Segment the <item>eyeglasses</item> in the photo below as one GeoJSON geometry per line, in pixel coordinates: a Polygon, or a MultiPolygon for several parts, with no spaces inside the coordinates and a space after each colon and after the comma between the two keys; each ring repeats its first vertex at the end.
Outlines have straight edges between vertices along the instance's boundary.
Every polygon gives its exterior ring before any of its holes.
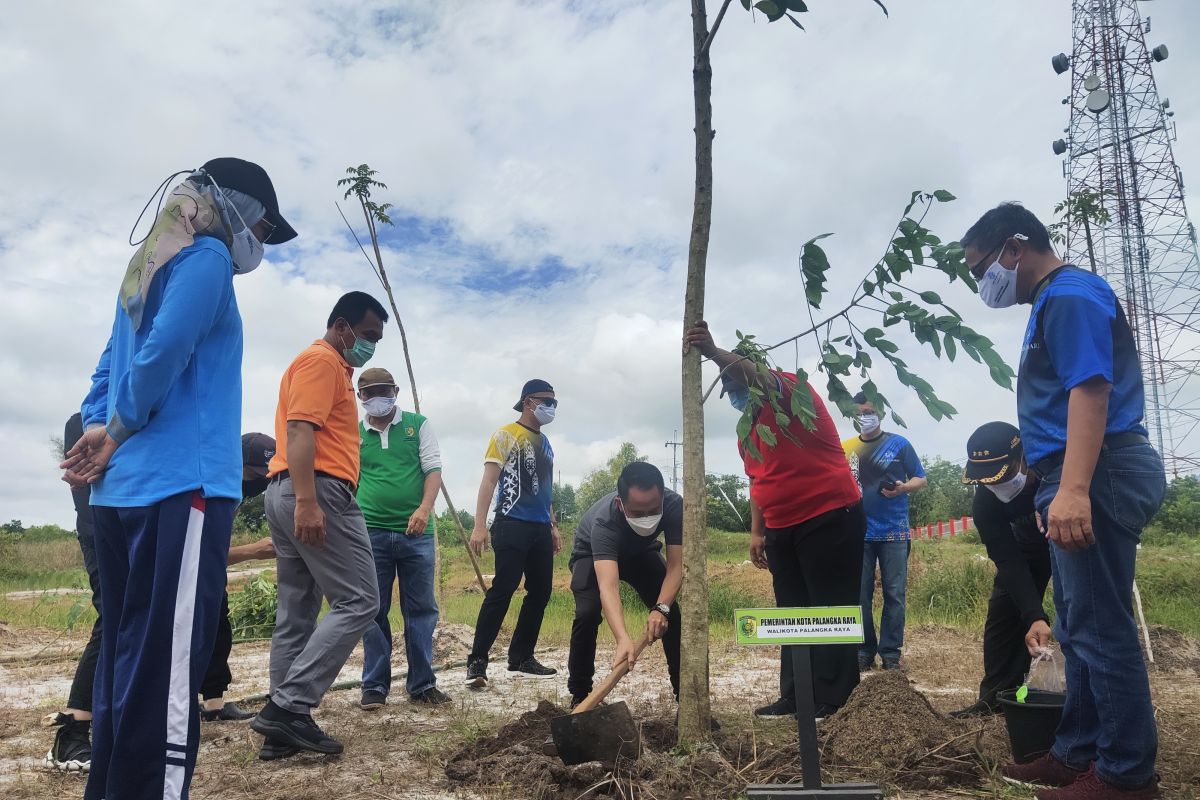
{"type": "Polygon", "coordinates": [[[265,217],[253,226],[252,229],[258,229],[262,231],[261,242],[265,242],[270,239],[277,227],[277,226],[269,221],[265,217]]]}
{"type": "Polygon", "coordinates": [[[532,401],[537,405],[543,405],[556,408],[559,402],[555,398],[534,396],[529,396],[525,399],[532,401]]]}
{"type": "Polygon", "coordinates": [[[969,271],[975,280],[978,281],[982,279],[987,270],[992,264],[992,256],[1002,249],[1007,239],[995,247],[983,258],[973,266],[969,266],[969,271]]]}

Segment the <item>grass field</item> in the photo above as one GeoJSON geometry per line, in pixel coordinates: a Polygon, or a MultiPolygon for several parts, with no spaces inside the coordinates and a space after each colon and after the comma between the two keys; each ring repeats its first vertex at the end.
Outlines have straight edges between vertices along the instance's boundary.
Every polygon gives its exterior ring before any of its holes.
{"type": "MultiPolygon", "coordinates": [[[[0,561],[0,619],[17,627],[69,628],[90,625],[95,617],[87,594],[49,595],[9,599],[7,592],[64,588],[87,589],[87,580],[78,546],[73,537],[11,544],[0,561]]],[[[908,593],[908,623],[948,624],[975,633],[982,631],[994,570],[981,546],[969,536],[913,542],[908,593]]],[[[1148,622],[1167,626],[1200,638],[1200,572],[1194,566],[1200,553],[1200,539],[1192,538],[1144,548],[1139,555],[1138,580],[1148,622]]],[[[773,603],[769,575],[746,564],[748,536],[743,533],[709,531],[710,590],[709,606],[714,638],[730,638],[733,608],[773,603]]],[[[441,593],[445,620],[473,625],[482,598],[467,556],[455,533],[442,540],[443,570],[441,593]]],[[[569,589],[570,531],[563,550],[555,559],[555,583],[542,632],[542,640],[550,645],[568,640],[574,605],[569,589]]],[[[645,612],[639,600],[623,585],[627,622],[635,630],[644,624],[645,612]]],[[[493,571],[491,551],[480,560],[485,576],[493,571]]],[[[394,628],[402,627],[398,607],[393,603],[392,616],[394,628]]],[[[514,597],[507,624],[513,624],[519,605],[514,597]]],[[[256,562],[246,567],[269,567],[271,562],[256,562]]],[[[1045,605],[1052,616],[1052,601],[1048,594],[1045,605]]],[[[240,590],[237,583],[230,586],[231,594],[240,590]]],[[[255,538],[246,534],[237,543],[255,538]]]]}

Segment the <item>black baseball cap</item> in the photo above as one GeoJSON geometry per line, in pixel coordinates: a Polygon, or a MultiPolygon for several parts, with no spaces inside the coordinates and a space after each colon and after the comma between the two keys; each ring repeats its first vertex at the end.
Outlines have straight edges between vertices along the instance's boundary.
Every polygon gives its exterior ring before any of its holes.
{"type": "Polygon", "coordinates": [[[247,472],[261,478],[266,478],[268,474],[268,465],[276,450],[276,442],[274,438],[262,433],[253,432],[242,435],[243,467],[247,472]]]}
{"type": "Polygon", "coordinates": [[[961,482],[970,485],[987,485],[1001,483],[1012,477],[1019,468],[1023,457],[1023,448],[1018,428],[1006,422],[995,421],[984,424],[971,435],[967,444],[968,459],[961,482]]]}
{"type": "Polygon", "coordinates": [[[275,227],[270,236],[265,240],[265,244],[281,244],[296,238],[298,234],[290,224],[280,214],[278,201],[272,182],[264,169],[257,164],[239,158],[224,157],[213,159],[205,163],[200,169],[209,174],[219,187],[233,189],[244,193],[262,203],[266,209],[265,218],[275,227]]]}
{"type": "Polygon", "coordinates": [[[513,410],[517,411],[521,411],[524,400],[530,395],[539,392],[554,392],[553,387],[547,381],[540,379],[533,379],[526,382],[523,387],[520,398],[513,406],[513,410]]]}

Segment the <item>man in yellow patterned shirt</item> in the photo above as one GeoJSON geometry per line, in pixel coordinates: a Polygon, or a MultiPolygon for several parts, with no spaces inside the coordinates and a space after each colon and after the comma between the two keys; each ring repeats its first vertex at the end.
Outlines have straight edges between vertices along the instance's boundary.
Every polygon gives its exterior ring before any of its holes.
{"type": "Polygon", "coordinates": [[[550,594],[554,555],[561,550],[561,540],[552,510],[553,451],[541,428],[554,420],[557,403],[552,385],[538,378],[525,383],[520,400],[512,407],[522,415],[517,421],[501,427],[492,437],[485,455],[484,473],[477,499],[475,522],[469,546],[481,555],[488,542],[487,516],[494,499],[495,516],[491,528],[491,544],[495,554],[495,576],[479,611],[473,648],[468,660],[467,686],[478,689],[486,687],[489,651],[498,634],[513,595],[524,576],[526,593],[508,651],[508,671],[532,677],[550,677],[557,671],[539,663],[533,654],[550,594]]]}

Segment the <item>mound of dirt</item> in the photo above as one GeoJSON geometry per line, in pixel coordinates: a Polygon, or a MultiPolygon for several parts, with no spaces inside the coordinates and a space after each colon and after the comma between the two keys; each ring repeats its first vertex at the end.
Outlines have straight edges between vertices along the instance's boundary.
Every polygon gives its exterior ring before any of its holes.
{"type": "Polygon", "coordinates": [[[824,761],[835,767],[848,769],[872,781],[917,789],[935,789],[954,785],[975,784],[987,774],[987,761],[1007,759],[1005,741],[997,732],[998,719],[960,721],[938,713],[923,695],[914,688],[902,671],[887,671],[865,679],[852,694],[846,705],[829,719],[824,728],[824,761]]]}
{"type": "Polygon", "coordinates": [[[1169,670],[1189,670],[1200,672],[1200,641],[1190,638],[1170,627],[1159,625],[1150,625],[1149,632],[1156,667],[1169,670]]]}
{"type": "Polygon", "coordinates": [[[464,785],[482,789],[521,788],[521,796],[542,800],[573,800],[586,791],[599,795],[621,795],[622,789],[635,784],[650,790],[658,800],[679,800],[690,797],[730,797],[744,785],[728,761],[718,751],[708,751],[685,757],[671,755],[677,736],[673,720],[652,719],[639,722],[644,752],[637,761],[620,763],[615,770],[596,761],[568,767],[557,757],[551,740],[550,719],[570,712],[543,699],[536,709],[528,712],[493,735],[482,737],[464,746],[448,760],[445,771],[452,785],[464,785]]]}
{"type": "Polygon", "coordinates": [[[473,646],[474,629],[465,624],[441,622],[434,631],[433,640],[433,663],[438,664],[447,664],[466,660],[473,646]]]}

